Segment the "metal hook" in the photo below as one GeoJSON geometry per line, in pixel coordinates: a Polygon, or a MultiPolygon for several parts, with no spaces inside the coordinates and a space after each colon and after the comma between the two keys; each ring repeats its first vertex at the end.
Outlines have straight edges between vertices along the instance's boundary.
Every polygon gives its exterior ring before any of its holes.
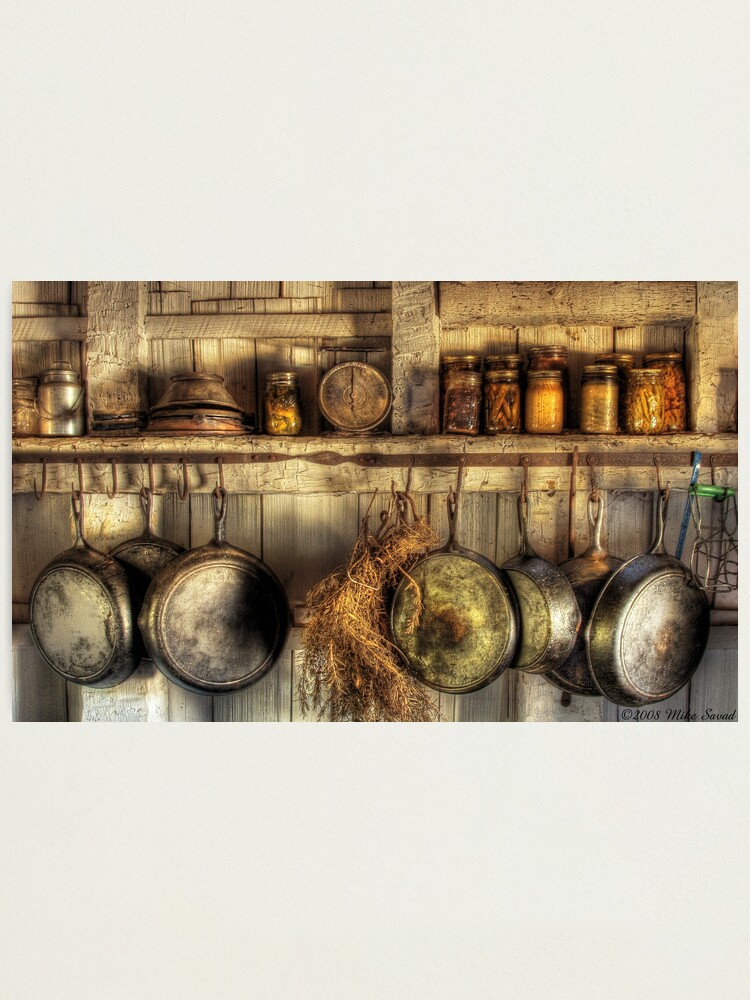
{"type": "Polygon", "coordinates": [[[413,473],[414,469],[414,455],[412,454],[410,458],[406,482],[405,491],[404,491],[407,498],[410,494],[412,482],[413,473]]]}
{"type": "Polygon", "coordinates": [[[149,485],[149,491],[153,496],[154,490],[154,479],[153,458],[149,456],[147,460],[148,465],[149,485]]]}
{"type": "Polygon", "coordinates": [[[177,490],[180,501],[185,501],[188,497],[189,493],[189,489],[187,467],[187,461],[185,457],[182,458],[182,470],[183,486],[182,490],[178,484],[177,490]]]}
{"type": "Polygon", "coordinates": [[[523,471],[522,488],[521,497],[523,503],[526,503],[528,496],[528,472],[530,463],[530,459],[528,455],[522,455],[520,459],[523,471]]]}
{"type": "Polygon", "coordinates": [[[575,554],[576,530],[576,504],[577,476],[579,460],[579,449],[577,445],[574,448],[571,463],[571,473],[569,495],[569,505],[568,546],[569,558],[573,558],[575,554]]]}
{"type": "Polygon", "coordinates": [[[451,488],[449,495],[449,501],[453,506],[457,505],[458,499],[462,488],[464,469],[466,460],[465,456],[461,456],[458,463],[457,480],[455,489],[451,488]]]}
{"type": "Polygon", "coordinates": [[[661,457],[658,455],[654,455],[653,460],[654,464],[656,468],[657,476],[657,484],[659,493],[661,493],[663,489],[662,487],[661,472],[661,457]]]}
{"type": "Polygon", "coordinates": [[[44,497],[47,487],[47,458],[42,458],[42,485],[41,492],[37,491],[36,480],[34,477],[34,492],[36,500],[39,501],[44,497]]]}
{"type": "MultiPolygon", "coordinates": [[[[78,500],[83,495],[84,489],[84,477],[82,460],[80,456],[77,460],[78,471],[79,487],[77,496],[78,500]]],[[[72,490],[74,498],[76,497],[75,483],[71,483],[72,490]]]]}
{"type": "Polygon", "coordinates": [[[716,455],[711,455],[710,458],[711,480],[711,484],[712,486],[716,485],[715,479],[716,461],[716,455]]]}
{"type": "Polygon", "coordinates": [[[219,472],[219,478],[217,486],[222,490],[225,490],[224,477],[223,460],[223,456],[219,456],[216,460],[219,472]]]}
{"type": "Polygon", "coordinates": [[[596,475],[595,471],[598,464],[598,457],[594,454],[589,454],[587,457],[587,463],[590,469],[591,493],[594,499],[598,499],[598,486],[596,480],[596,475]]]}
{"type": "Polygon", "coordinates": [[[118,491],[117,468],[115,459],[112,457],[111,462],[113,488],[111,493],[108,489],[106,492],[109,499],[114,499],[117,495],[118,491]]]}

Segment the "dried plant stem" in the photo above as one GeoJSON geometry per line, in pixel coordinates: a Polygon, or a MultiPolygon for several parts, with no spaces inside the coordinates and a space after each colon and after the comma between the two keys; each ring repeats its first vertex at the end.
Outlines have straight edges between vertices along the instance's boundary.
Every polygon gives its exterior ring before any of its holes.
{"type": "Polygon", "coordinates": [[[394,587],[404,575],[416,593],[415,627],[422,607],[419,588],[408,572],[417,560],[438,542],[426,519],[417,516],[412,503],[410,517],[405,495],[396,493],[375,534],[369,531],[369,509],[347,564],[329,575],[308,593],[309,617],[303,633],[304,662],[298,685],[298,696],[303,715],[315,710],[320,718],[327,717],[334,721],[434,721],[441,718],[431,695],[408,670],[391,640],[388,625],[388,603],[394,587]]]}

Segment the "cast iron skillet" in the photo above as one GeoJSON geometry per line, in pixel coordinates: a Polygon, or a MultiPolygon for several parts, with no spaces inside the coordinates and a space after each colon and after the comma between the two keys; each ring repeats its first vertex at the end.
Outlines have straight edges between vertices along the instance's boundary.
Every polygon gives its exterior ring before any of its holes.
{"type": "Polygon", "coordinates": [[[150,656],[159,669],[171,680],[187,689],[201,693],[230,693],[255,683],[274,665],[286,641],[291,624],[291,614],[283,587],[273,572],[259,558],[227,543],[225,536],[227,490],[218,486],[214,492],[215,538],[206,545],[186,552],[167,563],[156,575],[146,593],[138,622],[150,656]]]}
{"type": "Polygon", "coordinates": [[[32,636],[41,654],[49,666],[71,682],[94,687],[108,687],[116,685],[132,674],[141,658],[141,652],[135,640],[128,578],[124,568],[114,559],[86,543],[83,532],[84,510],[83,494],[74,490],[72,502],[76,533],[74,546],[59,555],[39,574],[33,586],[30,599],[30,617],[32,636]]]}
{"type": "Polygon", "coordinates": [[[515,653],[519,631],[517,603],[505,572],[480,555],[458,545],[455,540],[458,530],[458,502],[456,494],[448,497],[449,538],[445,546],[433,551],[418,561],[397,587],[391,606],[390,625],[395,644],[418,679],[431,688],[449,693],[464,693],[476,690],[492,682],[508,667],[515,653]],[[415,608],[415,591],[412,580],[419,586],[424,607],[417,627],[412,630],[410,624],[415,608]]]}
{"type": "Polygon", "coordinates": [[[608,555],[601,543],[601,533],[604,504],[601,494],[592,492],[588,500],[588,518],[591,531],[591,542],[582,555],[562,563],[559,568],[571,583],[582,617],[583,628],[579,633],[571,655],[559,666],[544,675],[546,679],[559,688],[572,694],[591,696],[601,696],[601,691],[595,684],[589,668],[584,630],[602,586],[611,575],[622,563],[621,559],[608,555]],[[593,514],[593,506],[598,503],[596,519],[593,514]]]}
{"type": "Polygon", "coordinates": [[[502,567],[507,573],[518,603],[520,618],[520,639],[511,666],[529,673],[544,673],[561,665],[572,653],[581,623],[581,615],[571,583],[562,571],[549,561],[538,556],[530,544],[528,536],[528,498],[521,493],[518,498],[518,514],[521,537],[521,547],[518,555],[504,563],[502,567]]]}
{"type": "Polygon", "coordinates": [[[669,698],[687,683],[699,664],[707,644],[710,626],[709,600],[688,567],[667,553],[663,543],[664,524],[668,506],[669,488],[659,495],[657,533],[650,550],[620,566],[609,578],[596,599],[586,630],[588,663],[592,677],[599,691],[611,701],[624,706],[641,706],[669,698]]]}

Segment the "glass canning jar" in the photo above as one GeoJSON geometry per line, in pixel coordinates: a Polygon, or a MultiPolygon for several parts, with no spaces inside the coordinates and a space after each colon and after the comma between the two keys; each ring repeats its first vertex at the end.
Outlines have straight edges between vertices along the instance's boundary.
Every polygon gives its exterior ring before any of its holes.
{"type": "Polygon", "coordinates": [[[686,383],[682,355],[678,353],[656,353],[647,355],[644,359],[644,367],[662,370],[663,377],[665,401],[664,406],[665,410],[664,427],[665,432],[685,431],[687,426],[686,383]]]}
{"type": "Polygon", "coordinates": [[[39,420],[35,404],[36,396],[37,378],[12,378],[12,435],[16,437],[33,436],[39,433],[39,420]]]}
{"type": "Polygon", "coordinates": [[[561,433],[563,429],[564,413],[563,372],[555,370],[540,371],[536,370],[528,372],[525,400],[525,430],[530,433],[561,433]]]}
{"type": "Polygon", "coordinates": [[[618,371],[616,365],[592,364],[583,366],[581,390],[580,413],[580,429],[582,433],[593,434],[616,434],[618,427],[618,400],[619,396],[618,371]]]}
{"type": "Polygon", "coordinates": [[[448,371],[445,378],[442,429],[444,433],[457,433],[475,435],[479,433],[482,403],[482,377],[480,373],[460,370],[448,371]]]}
{"type": "Polygon", "coordinates": [[[275,436],[294,436],[300,434],[302,427],[302,419],[299,386],[299,375],[295,372],[273,372],[266,375],[264,399],[266,433],[275,436]]]}
{"type": "Polygon", "coordinates": [[[612,364],[617,366],[619,386],[618,421],[620,431],[624,432],[626,424],[626,417],[627,379],[628,373],[635,365],[635,355],[628,353],[611,352],[599,354],[595,357],[595,363],[612,364]]]}
{"type": "Polygon", "coordinates": [[[513,370],[520,373],[523,362],[523,356],[519,353],[511,353],[507,354],[496,354],[486,356],[484,360],[484,368],[485,372],[499,370],[513,370]]]}
{"type": "Polygon", "coordinates": [[[495,369],[484,372],[484,428],[486,434],[517,433],[521,432],[521,389],[518,371],[513,369],[495,369]]]}
{"type": "Polygon", "coordinates": [[[663,374],[658,368],[634,368],[629,371],[626,404],[626,424],[625,429],[628,434],[660,434],[664,429],[665,400],[663,374]]]}
{"type": "Polygon", "coordinates": [[[449,374],[454,371],[464,371],[480,373],[482,369],[482,356],[472,354],[465,354],[463,355],[445,355],[441,358],[440,369],[440,407],[441,419],[444,419],[445,409],[445,400],[446,380],[449,374]]]}
{"type": "Polygon", "coordinates": [[[568,350],[560,345],[550,345],[548,346],[533,346],[528,349],[528,373],[536,371],[559,371],[562,376],[562,385],[564,402],[563,407],[563,420],[564,426],[570,426],[570,388],[568,362],[568,350]]]}

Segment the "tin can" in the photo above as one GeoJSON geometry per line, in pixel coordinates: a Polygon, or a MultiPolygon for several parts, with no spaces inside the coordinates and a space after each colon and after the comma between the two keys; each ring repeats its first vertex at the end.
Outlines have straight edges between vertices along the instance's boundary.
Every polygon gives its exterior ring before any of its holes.
{"type": "Polygon", "coordinates": [[[39,418],[39,434],[43,436],[82,436],[85,428],[83,399],[84,389],[79,374],[66,362],[57,362],[40,374],[36,405],[39,418]]]}

